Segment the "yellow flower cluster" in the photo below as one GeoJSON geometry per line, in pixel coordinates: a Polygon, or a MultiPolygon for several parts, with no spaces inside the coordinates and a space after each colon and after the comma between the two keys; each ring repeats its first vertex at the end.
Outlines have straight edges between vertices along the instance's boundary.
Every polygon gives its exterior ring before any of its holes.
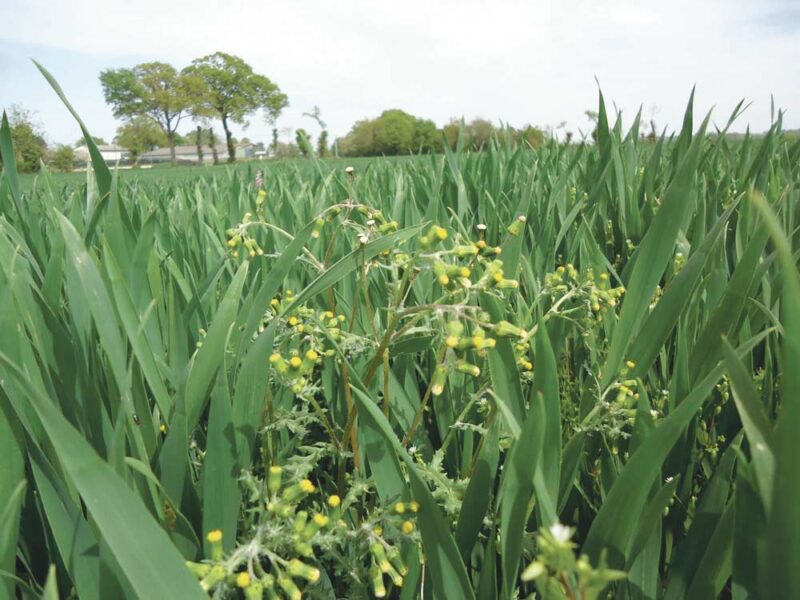
{"type": "Polygon", "coordinates": [[[228,237],[227,244],[233,258],[240,257],[239,248],[243,247],[247,257],[252,258],[264,255],[263,250],[252,236],[248,232],[253,221],[253,213],[247,212],[239,225],[226,231],[228,237]]]}
{"type": "MultiPolygon", "coordinates": [[[[327,338],[338,341],[342,338],[341,325],[345,322],[345,317],[328,310],[314,310],[304,305],[296,308],[287,316],[282,313],[294,302],[294,294],[288,289],[282,299],[275,298],[271,300],[268,318],[285,318],[285,327],[276,341],[276,345],[279,349],[269,357],[270,364],[277,374],[284,378],[292,391],[298,395],[304,390],[316,366],[321,364],[324,358],[334,357],[335,351],[331,348],[326,348],[327,338]]],[[[266,320],[262,325],[262,331],[266,324],[266,320]]]]}

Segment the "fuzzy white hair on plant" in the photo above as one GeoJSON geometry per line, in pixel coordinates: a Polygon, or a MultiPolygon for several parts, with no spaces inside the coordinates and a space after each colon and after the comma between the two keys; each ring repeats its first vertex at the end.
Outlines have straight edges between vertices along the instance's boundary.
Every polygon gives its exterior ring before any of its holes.
{"type": "Polygon", "coordinates": [[[567,543],[571,539],[572,533],[572,529],[569,527],[560,523],[556,522],[549,528],[551,534],[556,541],[562,544],[567,543]]]}

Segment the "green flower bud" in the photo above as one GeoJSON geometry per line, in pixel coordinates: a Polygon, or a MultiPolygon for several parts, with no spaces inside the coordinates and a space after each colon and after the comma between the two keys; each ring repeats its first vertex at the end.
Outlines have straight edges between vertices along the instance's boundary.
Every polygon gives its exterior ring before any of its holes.
{"type": "Polygon", "coordinates": [[[546,572],[546,568],[542,563],[538,561],[533,561],[523,572],[520,578],[524,581],[529,581],[534,580],[538,578],[546,572]]]}
{"type": "Polygon", "coordinates": [[[397,229],[399,225],[397,221],[391,221],[385,223],[378,228],[379,233],[384,234],[397,229]]]}
{"type": "Polygon", "coordinates": [[[286,488],[281,498],[287,503],[294,503],[306,495],[315,491],[315,487],[311,481],[306,478],[298,483],[286,488]]]}
{"type": "Polygon", "coordinates": [[[453,250],[453,252],[456,256],[461,258],[470,256],[474,256],[478,254],[479,248],[475,245],[462,245],[456,246],[453,250]]]}
{"type": "Polygon", "coordinates": [[[374,564],[369,570],[369,576],[372,583],[374,595],[378,598],[382,598],[386,596],[386,591],[383,580],[383,575],[380,569],[374,564]]]}
{"type": "Polygon", "coordinates": [[[408,572],[408,568],[403,561],[399,550],[395,547],[391,547],[387,552],[387,556],[390,561],[394,567],[401,575],[405,576],[408,572]]]}
{"type": "Polygon", "coordinates": [[[441,395],[444,389],[448,375],[448,369],[443,365],[438,365],[435,370],[431,382],[431,393],[435,396],[441,395]]]}
{"type": "Polygon", "coordinates": [[[526,217],[521,215],[516,218],[517,219],[508,226],[507,230],[510,235],[516,236],[520,234],[523,230],[524,225],[526,222],[526,217]]]}
{"type": "Polygon", "coordinates": [[[372,544],[370,548],[372,554],[378,566],[383,573],[387,573],[391,567],[383,545],[379,542],[375,542],[377,543],[372,544]]]}
{"type": "Polygon", "coordinates": [[[494,325],[493,332],[500,337],[514,337],[523,339],[527,337],[527,332],[524,330],[514,325],[507,321],[503,320],[494,325]]]}
{"type": "Polygon", "coordinates": [[[320,218],[316,219],[311,234],[312,238],[319,238],[326,222],[320,218]]]}
{"type": "Polygon", "coordinates": [[[308,513],[305,511],[297,511],[293,524],[293,528],[296,533],[301,533],[306,526],[308,518],[308,513]]]}
{"type": "Polygon", "coordinates": [[[207,535],[207,540],[210,545],[210,558],[215,561],[222,561],[224,552],[222,544],[222,539],[223,535],[221,530],[216,529],[211,531],[207,535]]]}
{"type": "Polygon", "coordinates": [[[306,526],[303,532],[303,540],[309,540],[321,529],[327,526],[330,520],[328,516],[320,513],[315,513],[312,519],[306,526]]]}
{"type": "Polygon", "coordinates": [[[280,600],[280,596],[276,589],[276,584],[274,576],[270,574],[266,574],[262,579],[263,583],[264,591],[268,600],[280,600]]]}
{"type": "Polygon", "coordinates": [[[502,279],[496,282],[495,287],[499,289],[518,289],[519,285],[518,281],[514,280],[506,279],[502,279]]]}
{"type": "Polygon", "coordinates": [[[208,591],[226,579],[226,571],[224,567],[220,565],[216,565],[211,568],[208,574],[201,580],[200,584],[204,591],[208,591]]]}
{"type": "Polygon", "coordinates": [[[277,579],[278,584],[290,600],[301,600],[302,594],[300,590],[290,577],[280,574],[277,579]]]}
{"type": "Polygon", "coordinates": [[[264,593],[264,585],[259,581],[257,580],[252,582],[249,586],[245,588],[244,595],[246,600],[262,600],[264,593]]]}
{"type": "Polygon", "coordinates": [[[273,466],[269,468],[267,486],[271,495],[275,496],[281,488],[282,474],[282,468],[279,466],[273,466]]]}
{"type": "Polygon", "coordinates": [[[185,561],[188,568],[197,579],[202,579],[208,575],[211,570],[212,566],[206,563],[197,563],[190,561],[185,561]]]}
{"type": "Polygon", "coordinates": [[[402,575],[390,564],[385,572],[391,579],[395,586],[400,587],[403,585],[404,579],[402,575]]]}
{"type": "Polygon", "coordinates": [[[478,377],[480,374],[480,368],[475,365],[469,363],[465,360],[461,359],[456,362],[455,367],[458,372],[464,373],[469,375],[473,377],[478,377]]]}
{"type": "Polygon", "coordinates": [[[312,583],[318,581],[320,577],[320,573],[319,569],[310,566],[297,559],[293,559],[289,561],[287,569],[288,574],[293,577],[298,577],[306,580],[312,583]]]}

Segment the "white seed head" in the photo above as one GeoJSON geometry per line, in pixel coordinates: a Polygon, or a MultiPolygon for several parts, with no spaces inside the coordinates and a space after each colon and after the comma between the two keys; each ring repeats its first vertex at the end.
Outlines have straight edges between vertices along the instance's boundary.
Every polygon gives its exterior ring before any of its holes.
{"type": "Polygon", "coordinates": [[[572,535],[572,531],[571,528],[560,523],[556,522],[550,528],[550,532],[555,540],[560,543],[567,543],[570,539],[572,535]]]}

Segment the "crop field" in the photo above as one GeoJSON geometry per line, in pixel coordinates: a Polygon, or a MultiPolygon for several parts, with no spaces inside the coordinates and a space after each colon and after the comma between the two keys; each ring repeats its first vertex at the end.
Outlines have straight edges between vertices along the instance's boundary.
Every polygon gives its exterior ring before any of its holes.
{"type": "Polygon", "coordinates": [[[64,180],[45,171],[24,181],[16,174],[7,122],[0,136],[0,598],[303,598],[572,599],[791,598],[800,593],[800,281],[800,142],[783,137],[779,115],[765,136],[732,143],[689,105],[681,132],[651,143],[639,136],[639,125],[610,118],[601,95],[595,142],[565,145],[552,140],[534,151],[499,138],[481,152],[457,150],[390,161],[301,161],[194,171],[112,172],[97,155],[92,172],[64,180]]]}

